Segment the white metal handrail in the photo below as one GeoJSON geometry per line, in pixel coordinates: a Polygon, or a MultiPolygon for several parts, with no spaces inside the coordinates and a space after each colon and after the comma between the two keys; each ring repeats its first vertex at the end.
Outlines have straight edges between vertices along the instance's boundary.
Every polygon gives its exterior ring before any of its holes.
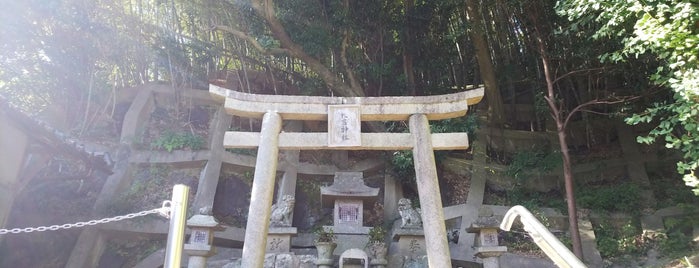
{"type": "Polygon", "coordinates": [[[518,205],[509,209],[505,215],[500,225],[500,229],[506,231],[510,230],[517,216],[519,216],[526,232],[531,236],[533,240],[556,265],[560,267],[582,268],[586,268],[585,264],[579,259],[548,230],[529,210],[522,206],[518,205]]]}

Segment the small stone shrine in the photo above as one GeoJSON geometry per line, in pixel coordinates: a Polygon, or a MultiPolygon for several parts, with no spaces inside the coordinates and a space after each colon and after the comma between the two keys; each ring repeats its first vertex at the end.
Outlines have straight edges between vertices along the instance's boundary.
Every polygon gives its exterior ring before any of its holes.
{"type": "Polygon", "coordinates": [[[336,172],[333,184],[326,187],[321,187],[321,202],[324,207],[333,207],[333,226],[328,227],[333,229],[335,234],[360,234],[364,235],[368,234],[370,227],[363,226],[363,213],[364,201],[369,200],[376,199],[378,195],[379,189],[365,186],[362,172],[336,172]]]}
{"type": "Polygon", "coordinates": [[[364,248],[368,240],[367,234],[371,228],[363,226],[363,220],[364,202],[378,198],[379,189],[370,187],[365,185],[362,172],[336,172],[333,184],[326,187],[321,187],[321,202],[324,207],[333,207],[333,226],[327,226],[324,228],[329,228],[333,230],[339,241],[338,246],[336,252],[343,252],[349,249],[355,249],[364,248]]]}

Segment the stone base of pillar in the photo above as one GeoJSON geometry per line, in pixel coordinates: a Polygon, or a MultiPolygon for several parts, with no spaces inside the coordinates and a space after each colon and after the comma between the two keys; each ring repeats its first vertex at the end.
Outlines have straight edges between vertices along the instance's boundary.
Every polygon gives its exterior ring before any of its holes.
{"type": "Polygon", "coordinates": [[[297,232],[297,228],[293,227],[270,227],[267,240],[266,253],[286,253],[290,252],[291,240],[291,236],[296,236],[297,232]]]}
{"type": "Polygon", "coordinates": [[[476,249],[475,256],[483,260],[483,268],[500,268],[499,262],[499,258],[503,253],[507,252],[507,246],[485,246],[483,247],[477,247],[476,249]]]}
{"type": "Polygon", "coordinates": [[[193,255],[189,257],[188,266],[186,267],[191,268],[206,268],[207,266],[207,257],[201,256],[195,256],[193,255]]]}
{"type": "Polygon", "coordinates": [[[394,227],[393,234],[393,241],[398,241],[398,250],[397,255],[411,257],[421,256],[427,254],[424,233],[423,229],[414,229],[400,228],[398,221],[394,227]]]}
{"type": "Polygon", "coordinates": [[[488,257],[490,258],[486,258],[482,259],[483,263],[483,268],[500,268],[499,261],[498,257],[488,257]]]}

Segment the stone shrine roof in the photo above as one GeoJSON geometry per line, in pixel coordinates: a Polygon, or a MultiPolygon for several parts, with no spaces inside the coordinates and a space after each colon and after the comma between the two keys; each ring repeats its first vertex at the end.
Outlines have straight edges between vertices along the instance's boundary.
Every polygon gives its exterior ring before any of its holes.
{"type": "Polygon", "coordinates": [[[361,200],[370,199],[378,196],[379,189],[370,187],[364,184],[363,176],[363,172],[336,172],[335,175],[333,184],[329,186],[321,187],[321,200],[324,206],[332,206],[335,199],[350,199],[361,200]]]}

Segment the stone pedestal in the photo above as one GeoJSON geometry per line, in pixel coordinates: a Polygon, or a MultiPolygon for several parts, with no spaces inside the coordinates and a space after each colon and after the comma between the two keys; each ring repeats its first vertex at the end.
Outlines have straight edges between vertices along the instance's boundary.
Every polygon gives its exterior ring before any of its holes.
{"type": "Polygon", "coordinates": [[[267,239],[266,252],[269,253],[286,253],[290,252],[291,240],[291,236],[296,236],[297,232],[297,227],[270,227],[267,239]]]}
{"type": "Polygon", "coordinates": [[[426,243],[423,229],[412,229],[400,228],[400,224],[398,223],[394,225],[393,236],[392,240],[398,242],[397,250],[393,254],[392,252],[391,262],[403,262],[405,265],[411,263],[412,267],[428,267],[424,260],[427,253],[426,243]]]}
{"type": "Polygon", "coordinates": [[[507,252],[507,246],[486,246],[484,247],[477,247],[474,255],[478,258],[482,259],[484,268],[500,268],[499,262],[499,258],[503,253],[507,252]]]}
{"type": "Polygon", "coordinates": [[[387,245],[383,242],[371,242],[367,247],[370,254],[370,260],[369,265],[373,268],[384,268],[388,264],[387,255],[388,250],[387,245]]]}
{"type": "Polygon", "coordinates": [[[185,244],[183,249],[189,256],[187,268],[205,268],[207,261],[208,257],[215,254],[215,249],[210,245],[201,245],[185,244]]]}
{"type": "Polygon", "coordinates": [[[330,268],[334,267],[334,260],[333,253],[338,244],[331,242],[316,242],[315,246],[317,247],[318,257],[315,262],[318,268],[330,268]]]}

